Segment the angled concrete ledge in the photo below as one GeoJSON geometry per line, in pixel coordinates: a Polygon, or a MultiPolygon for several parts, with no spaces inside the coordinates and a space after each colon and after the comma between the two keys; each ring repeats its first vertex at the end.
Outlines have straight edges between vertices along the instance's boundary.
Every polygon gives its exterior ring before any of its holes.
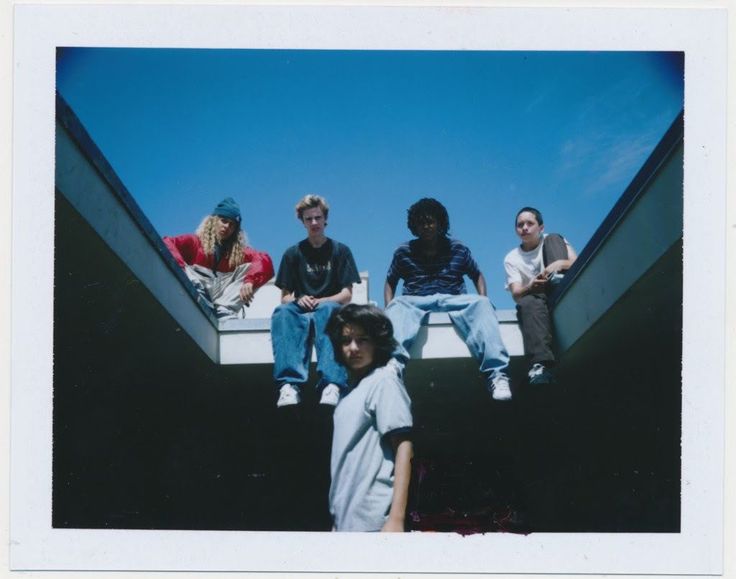
{"type": "MultiPolygon", "coordinates": [[[[658,274],[654,265],[667,254],[678,247],[683,235],[683,164],[684,158],[683,135],[683,116],[681,112],[634,179],[583,250],[553,298],[555,305],[553,314],[558,348],[562,354],[571,347],[608,312],[612,312],[618,302],[645,276],[658,274]]],[[[681,286],[682,280],[668,279],[666,283],[681,286]]],[[[658,300],[656,295],[645,299],[658,300]]],[[[660,291],[668,292],[665,285],[660,291]]]]}
{"type": "Polygon", "coordinates": [[[196,292],[171,256],[161,239],[67,104],[57,94],[56,147],[55,180],[57,192],[61,194],[154,296],[209,357],[216,362],[219,358],[219,340],[214,324],[214,316],[196,302],[196,292]]]}

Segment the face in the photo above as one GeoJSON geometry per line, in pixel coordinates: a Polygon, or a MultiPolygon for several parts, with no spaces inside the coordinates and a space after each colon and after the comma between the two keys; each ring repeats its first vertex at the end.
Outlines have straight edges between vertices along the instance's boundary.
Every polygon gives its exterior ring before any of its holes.
{"type": "Polygon", "coordinates": [[[518,215],[516,222],[516,232],[522,241],[522,243],[532,243],[539,239],[544,229],[543,225],[540,226],[535,215],[530,212],[523,212],[518,215]]]}
{"type": "Polygon", "coordinates": [[[238,226],[234,220],[221,216],[215,216],[216,220],[215,229],[218,240],[223,241],[227,240],[234,232],[238,226]]]}
{"type": "Polygon", "coordinates": [[[418,237],[425,242],[431,242],[438,238],[438,223],[437,219],[431,216],[423,216],[419,218],[417,227],[418,237]]]}
{"type": "Polygon", "coordinates": [[[343,361],[348,370],[356,373],[365,372],[373,365],[375,346],[373,341],[361,326],[348,324],[343,327],[341,334],[340,341],[341,352],[343,361]]]}
{"type": "Polygon", "coordinates": [[[326,225],[326,220],[322,208],[317,207],[307,209],[302,212],[302,221],[310,237],[318,237],[323,236],[326,225]]]}

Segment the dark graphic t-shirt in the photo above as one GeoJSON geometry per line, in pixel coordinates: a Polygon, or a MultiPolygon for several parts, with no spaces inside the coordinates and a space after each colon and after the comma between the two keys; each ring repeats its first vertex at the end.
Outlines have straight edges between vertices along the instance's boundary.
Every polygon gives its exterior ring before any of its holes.
{"type": "Polygon", "coordinates": [[[315,248],[305,239],[298,244],[289,248],[283,255],[275,282],[276,286],[283,290],[294,292],[296,298],[306,294],[318,298],[336,294],[343,288],[360,282],[360,277],[350,249],[345,245],[328,238],[326,242],[319,248],[315,248]]]}

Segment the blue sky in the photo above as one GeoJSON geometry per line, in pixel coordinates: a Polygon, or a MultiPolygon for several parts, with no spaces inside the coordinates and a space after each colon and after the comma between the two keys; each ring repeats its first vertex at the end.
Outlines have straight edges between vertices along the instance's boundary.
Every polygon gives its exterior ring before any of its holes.
{"type": "Polygon", "coordinates": [[[253,246],[271,254],[277,266],[284,249],[306,236],[292,209],[300,197],[311,192],[326,197],[331,206],[328,235],[351,246],[359,269],[370,273],[370,297],[381,305],[383,282],[395,247],[412,236],[406,227],[406,209],[421,197],[437,197],[449,210],[452,235],[468,245],[488,282],[490,298],[499,309],[514,307],[504,287],[503,256],[518,242],[512,226],[517,209],[528,204],[543,211],[547,232],[560,232],[580,252],[684,105],[682,54],[633,52],[307,51],[303,50],[116,49],[78,48],[62,50],[57,60],[57,90],[66,99],[160,235],[191,232],[220,199],[231,195],[241,204],[244,225],[253,246]]]}

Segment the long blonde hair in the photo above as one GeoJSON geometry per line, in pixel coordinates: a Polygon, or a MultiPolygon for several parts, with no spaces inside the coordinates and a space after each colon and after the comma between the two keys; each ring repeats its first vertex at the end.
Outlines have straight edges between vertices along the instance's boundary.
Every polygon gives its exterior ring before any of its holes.
{"type": "MultiPolygon", "coordinates": [[[[243,229],[240,228],[225,241],[222,244],[228,257],[228,262],[230,267],[234,268],[244,262],[244,251],[247,246],[247,237],[243,229]]],[[[214,249],[217,242],[217,237],[215,228],[217,216],[213,215],[208,215],[202,221],[196,230],[196,234],[200,241],[205,254],[209,256],[214,254],[214,249]]]]}

